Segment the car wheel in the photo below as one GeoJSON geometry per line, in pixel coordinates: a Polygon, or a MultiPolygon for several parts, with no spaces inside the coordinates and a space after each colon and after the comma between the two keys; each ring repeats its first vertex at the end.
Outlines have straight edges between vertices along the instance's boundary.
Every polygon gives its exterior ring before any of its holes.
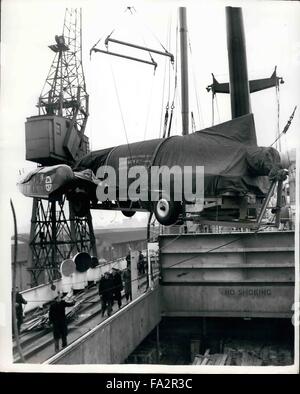
{"type": "Polygon", "coordinates": [[[159,200],[155,202],[154,207],[154,213],[157,220],[160,224],[168,226],[173,224],[177,222],[180,211],[180,204],[179,202],[175,202],[171,199],[165,198],[167,197],[162,196],[159,200]]]}

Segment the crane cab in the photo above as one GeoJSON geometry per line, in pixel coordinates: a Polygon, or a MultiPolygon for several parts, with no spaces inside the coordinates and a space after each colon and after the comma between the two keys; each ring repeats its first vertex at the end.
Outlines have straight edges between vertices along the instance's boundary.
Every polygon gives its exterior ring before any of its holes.
{"type": "Polygon", "coordinates": [[[44,165],[52,165],[64,163],[71,163],[88,153],[89,149],[88,137],[77,131],[71,124],[71,120],[64,117],[53,115],[40,115],[27,118],[25,125],[26,145],[26,160],[32,161],[44,165]]]}

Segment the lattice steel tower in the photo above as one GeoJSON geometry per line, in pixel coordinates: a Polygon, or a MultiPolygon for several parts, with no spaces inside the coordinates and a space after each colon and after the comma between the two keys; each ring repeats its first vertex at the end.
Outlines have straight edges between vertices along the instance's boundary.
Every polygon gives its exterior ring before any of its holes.
{"type": "MultiPolygon", "coordinates": [[[[82,22],[81,9],[66,9],[62,34],[55,36],[55,44],[49,46],[55,55],[38,102],[39,115],[28,118],[26,124],[26,159],[44,166],[59,164],[66,164],[71,165],[88,152],[88,138],[84,134],[88,117],[88,97],[82,63],[82,22]]],[[[68,204],[65,197],[60,200],[42,200],[34,197],[31,223],[29,260],[31,260],[32,286],[59,278],[59,266],[62,260],[68,258],[80,251],[87,251],[96,256],[95,242],[90,211],[86,217],[78,217],[74,215],[71,204],[68,204]]]]}

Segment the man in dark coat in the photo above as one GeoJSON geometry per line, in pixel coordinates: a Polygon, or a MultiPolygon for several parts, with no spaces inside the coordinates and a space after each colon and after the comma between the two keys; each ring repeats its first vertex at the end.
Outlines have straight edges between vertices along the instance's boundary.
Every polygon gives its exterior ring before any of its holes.
{"type": "Polygon", "coordinates": [[[145,273],[145,259],[143,254],[140,250],[139,252],[138,269],[140,275],[144,275],[145,273]]]}
{"type": "Polygon", "coordinates": [[[21,326],[23,322],[23,304],[27,304],[27,302],[23,297],[18,290],[18,287],[16,287],[16,293],[15,306],[17,325],[18,332],[20,335],[21,327],[21,326]]]}
{"type": "Polygon", "coordinates": [[[127,268],[123,273],[124,286],[125,294],[126,301],[128,302],[128,300],[132,301],[132,295],[131,278],[131,272],[130,268],[127,268]]]}
{"type": "Polygon", "coordinates": [[[63,348],[67,346],[67,336],[68,332],[67,325],[67,320],[65,312],[65,307],[70,307],[75,305],[75,301],[67,302],[63,300],[61,294],[58,292],[58,296],[50,306],[49,313],[49,320],[52,325],[53,331],[55,349],[55,353],[59,351],[59,339],[62,338],[62,346],[63,348]]]}
{"type": "Polygon", "coordinates": [[[114,287],[112,275],[108,272],[104,272],[104,276],[102,276],[99,282],[99,295],[101,299],[101,303],[102,307],[101,312],[103,317],[106,309],[107,309],[107,315],[110,316],[112,311],[113,299],[113,287],[114,287]]]}
{"type": "Polygon", "coordinates": [[[127,268],[131,268],[131,258],[130,251],[128,251],[128,253],[126,257],[127,267],[127,268]]]}
{"type": "Polygon", "coordinates": [[[121,292],[123,289],[123,284],[122,280],[121,275],[118,269],[114,268],[112,268],[113,287],[114,299],[117,301],[119,309],[120,309],[122,304],[121,297],[121,292]]]}

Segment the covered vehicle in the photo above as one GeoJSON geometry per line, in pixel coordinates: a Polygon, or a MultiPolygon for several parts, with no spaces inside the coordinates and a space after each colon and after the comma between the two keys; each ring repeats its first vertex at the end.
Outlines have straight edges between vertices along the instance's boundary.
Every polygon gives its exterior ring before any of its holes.
{"type": "MultiPolygon", "coordinates": [[[[65,170],[65,176],[60,179],[61,185],[56,184],[55,190],[48,190],[45,185],[42,198],[56,197],[60,193],[65,193],[71,201],[85,201],[85,207],[89,204],[92,208],[107,209],[121,209],[125,215],[130,216],[137,210],[153,211],[159,222],[166,225],[175,223],[183,209],[188,212],[190,207],[197,201],[185,201],[184,194],[181,201],[177,201],[170,191],[175,187],[174,182],[168,191],[164,190],[163,184],[160,182],[157,190],[152,190],[152,184],[149,179],[146,186],[148,199],[131,200],[125,190],[126,199],[124,195],[123,184],[128,190],[135,179],[129,177],[124,183],[124,173],[120,167],[120,161],[126,161],[128,174],[132,168],[137,166],[145,168],[149,174],[154,167],[159,169],[163,167],[170,168],[175,166],[182,169],[186,167],[190,168],[194,187],[195,180],[194,176],[196,167],[201,165],[204,169],[203,180],[203,202],[198,210],[202,216],[213,219],[217,215],[229,220],[233,219],[237,220],[248,217],[250,211],[240,208],[249,202],[262,201],[270,189],[271,182],[281,179],[286,175],[282,167],[279,153],[273,147],[258,147],[256,137],[253,115],[249,114],[230,121],[183,136],[173,136],[163,139],[156,139],[127,144],[92,152],[80,159],[70,171],[65,170]],[[114,200],[99,201],[96,188],[103,185],[103,181],[107,187],[113,186],[116,190],[116,196],[114,200]],[[115,184],[111,186],[109,177],[102,176],[106,167],[114,168],[116,175],[115,184]]],[[[37,171],[18,185],[25,195],[33,197],[32,185],[36,184],[35,179],[39,176],[37,171]]],[[[48,171],[55,184],[56,174],[62,166],[56,166],[54,173],[52,167],[43,168],[44,173],[48,171]]]]}

